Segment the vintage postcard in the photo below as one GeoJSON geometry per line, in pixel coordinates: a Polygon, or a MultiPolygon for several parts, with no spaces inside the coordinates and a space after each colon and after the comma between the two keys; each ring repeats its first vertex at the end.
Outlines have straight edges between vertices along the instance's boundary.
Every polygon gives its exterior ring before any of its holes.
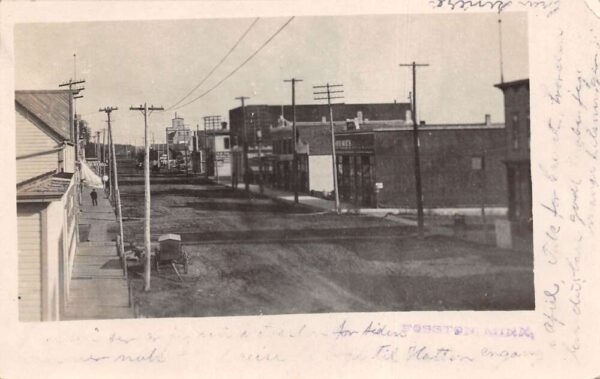
{"type": "Polygon", "coordinates": [[[557,1],[352,1],[90,2],[0,2],[1,113],[5,140],[2,193],[2,331],[0,378],[69,377],[338,378],[457,377],[594,378],[599,376],[598,279],[598,115],[600,92],[600,6],[597,0],[557,1]]]}

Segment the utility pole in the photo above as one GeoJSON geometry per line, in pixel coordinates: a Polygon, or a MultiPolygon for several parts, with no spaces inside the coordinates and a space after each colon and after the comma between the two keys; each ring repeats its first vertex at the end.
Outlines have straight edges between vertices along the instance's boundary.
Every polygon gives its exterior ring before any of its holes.
{"type": "Polygon", "coordinates": [[[84,97],[79,93],[85,89],[85,87],[77,87],[77,85],[85,83],[85,80],[76,80],[76,53],[73,54],[74,66],[73,79],[69,79],[69,81],[59,84],[59,87],[68,87],[70,92],[73,97],[73,118],[72,133],[75,145],[75,160],[78,161],[79,159],[79,132],[77,122],[78,122],[77,118],[76,99],[84,97]]]}
{"type": "Polygon", "coordinates": [[[116,156],[112,135],[111,122],[110,116],[112,111],[118,110],[118,107],[106,107],[99,109],[99,112],[105,112],[107,115],[108,130],[109,150],[111,152],[111,156],[110,160],[112,164],[112,173],[114,177],[110,183],[114,190],[114,198],[116,199],[117,211],[117,215],[119,222],[119,234],[120,236],[119,253],[122,258],[124,255],[124,237],[122,215],[121,201],[119,192],[117,171],[116,156]]]}
{"type": "Polygon", "coordinates": [[[502,21],[499,17],[498,21],[499,35],[499,49],[500,69],[500,82],[504,84],[503,67],[503,63],[502,34],[502,21]]]}
{"type": "Polygon", "coordinates": [[[216,124],[212,124],[212,132],[213,136],[212,140],[213,142],[214,156],[215,156],[214,160],[215,180],[218,185],[219,183],[219,173],[218,169],[219,161],[219,156],[217,153],[216,131],[215,125],[216,124]]]}
{"type": "Polygon", "coordinates": [[[420,165],[419,142],[417,119],[416,86],[416,67],[426,67],[430,64],[418,64],[414,61],[409,64],[400,64],[401,67],[412,67],[413,90],[412,93],[413,97],[412,104],[413,139],[414,153],[414,169],[416,189],[417,205],[418,235],[419,238],[424,238],[424,224],[423,201],[422,193],[421,172],[420,165]]]}
{"type": "Polygon", "coordinates": [[[258,152],[259,172],[259,178],[258,176],[259,184],[259,190],[260,194],[264,193],[263,175],[262,154],[262,132],[259,128],[256,132],[256,140],[258,148],[258,152]]]}
{"type": "Polygon", "coordinates": [[[97,131],[96,134],[97,134],[96,143],[96,150],[97,166],[97,170],[96,170],[98,175],[101,175],[100,170],[101,155],[100,140],[100,131],[97,131]]]}
{"type": "Polygon", "coordinates": [[[301,79],[293,78],[292,79],[284,80],[284,82],[290,82],[292,86],[292,142],[293,156],[292,167],[293,181],[294,201],[296,204],[299,202],[298,191],[298,166],[297,143],[296,114],[295,99],[295,84],[302,81],[301,79]]]}
{"type": "Polygon", "coordinates": [[[199,148],[199,125],[197,122],[196,129],[195,144],[195,148],[197,160],[196,173],[200,174],[202,170],[202,155],[199,148]]]}
{"type": "Polygon", "coordinates": [[[107,160],[108,164],[109,191],[109,200],[114,204],[116,200],[114,186],[114,182],[115,178],[114,175],[114,171],[112,167],[113,161],[112,153],[112,149],[114,149],[114,145],[112,139],[112,135],[111,137],[110,132],[107,137],[108,151],[108,156],[107,160]]]}
{"type": "MultiPolygon", "coordinates": [[[[205,117],[204,122],[204,147],[205,155],[204,159],[205,163],[205,172],[206,178],[208,181],[209,177],[209,169],[208,162],[209,156],[208,135],[207,122],[205,117]]],[[[232,177],[232,181],[233,183],[233,179],[232,177]]]]}
{"type": "Polygon", "coordinates": [[[145,156],[144,164],[145,186],[145,251],[146,255],[145,270],[145,280],[144,291],[150,291],[151,262],[151,245],[150,224],[151,206],[149,158],[148,129],[148,125],[147,120],[150,114],[154,111],[161,111],[165,109],[162,107],[147,106],[145,102],[143,106],[135,107],[131,106],[129,110],[136,111],[140,111],[144,117],[144,134],[145,156]]]}
{"type": "Polygon", "coordinates": [[[106,151],[106,130],[104,127],[101,132],[102,136],[101,155],[102,163],[102,176],[106,175],[106,164],[107,160],[106,151]]]}
{"type": "Polygon", "coordinates": [[[313,86],[313,88],[318,90],[313,94],[316,96],[314,100],[327,100],[330,117],[331,138],[332,156],[333,178],[335,197],[335,207],[336,213],[340,214],[340,204],[337,171],[337,162],[335,146],[335,134],[331,99],[339,99],[343,98],[342,93],[344,92],[342,89],[338,90],[332,90],[332,88],[339,88],[343,87],[343,84],[331,84],[327,83],[326,85],[317,86],[313,86]],[[324,88],[327,91],[317,91],[324,88]],[[326,98],[321,96],[326,95],[326,98]]]}
{"type": "Polygon", "coordinates": [[[169,139],[169,134],[168,129],[167,127],[166,134],[166,141],[165,139],[167,158],[167,170],[169,174],[170,172],[170,158],[169,139]]]}
{"type": "Polygon", "coordinates": [[[249,194],[249,179],[250,171],[249,173],[248,150],[248,145],[246,127],[246,117],[245,100],[250,98],[249,97],[242,96],[236,97],[236,99],[241,100],[243,124],[243,155],[244,171],[244,175],[245,191],[249,194]]]}

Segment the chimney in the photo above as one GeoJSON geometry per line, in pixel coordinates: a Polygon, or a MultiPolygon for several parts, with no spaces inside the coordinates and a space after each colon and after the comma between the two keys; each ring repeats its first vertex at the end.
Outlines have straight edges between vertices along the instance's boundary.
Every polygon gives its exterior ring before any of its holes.
{"type": "Polygon", "coordinates": [[[405,115],[405,121],[407,121],[407,122],[412,120],[412,114],[411,110],[406,110],[405,115]]]}
{"type": "Polygon", "coordinates": [[[359,123],[363,122],[363,115],[362,111],[357,111],[357,120],[359,123]]]}
{"type": "Polygon", "coordinates": [[[490,126],[491,124],[491,115],[489,114],[485,114],[485,124],[486,126],[490,126]]]}

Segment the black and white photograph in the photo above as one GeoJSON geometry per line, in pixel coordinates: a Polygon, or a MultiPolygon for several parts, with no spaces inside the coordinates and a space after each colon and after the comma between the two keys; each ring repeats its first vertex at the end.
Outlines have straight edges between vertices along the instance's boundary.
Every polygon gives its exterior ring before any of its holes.
{"type": "Polygon", "coordinates": [[[599,216],[600,6],[599,0],[481,1],[437,0],[364,0],[0,1],[0,120],[3,142],[0,152],[0,379],[143,378],[354,379],[505,378],[590,379],[598,377],[599,216]]]}
{"type": "Polygon", "coordinates": [[[527,14],[517,12],[501,14],[484,13],[226,18],[17,24],[14,31],[19,320],[25,322],[75,320],[370,312],[534,310],[532,186],[530,163],[530,105],[527,14]]]}

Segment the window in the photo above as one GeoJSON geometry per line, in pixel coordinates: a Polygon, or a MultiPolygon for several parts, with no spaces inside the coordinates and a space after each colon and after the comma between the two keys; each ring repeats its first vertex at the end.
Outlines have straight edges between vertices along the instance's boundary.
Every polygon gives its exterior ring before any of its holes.
{"type": "Polygon", "coordinates": [[[224,140],[224,149],[230,149],[230,141],[229,137],[225,137],[224,140]]]}
{"type": "Polygon", "coordinates": [[[527,118],[526,132],[527,134],[527,147],[529,148],[531,144],[530,127],[531,129],[530,120],[530,116],[528,113],[527,118]]]}
{"type": "Polygon", "coordinates": [[[512,122],[511,133],[511,144],[513,149],[518,149],[519,147],[519,116],[517,112],[513,113],[513,114],[511,122],[512,122]]]}

